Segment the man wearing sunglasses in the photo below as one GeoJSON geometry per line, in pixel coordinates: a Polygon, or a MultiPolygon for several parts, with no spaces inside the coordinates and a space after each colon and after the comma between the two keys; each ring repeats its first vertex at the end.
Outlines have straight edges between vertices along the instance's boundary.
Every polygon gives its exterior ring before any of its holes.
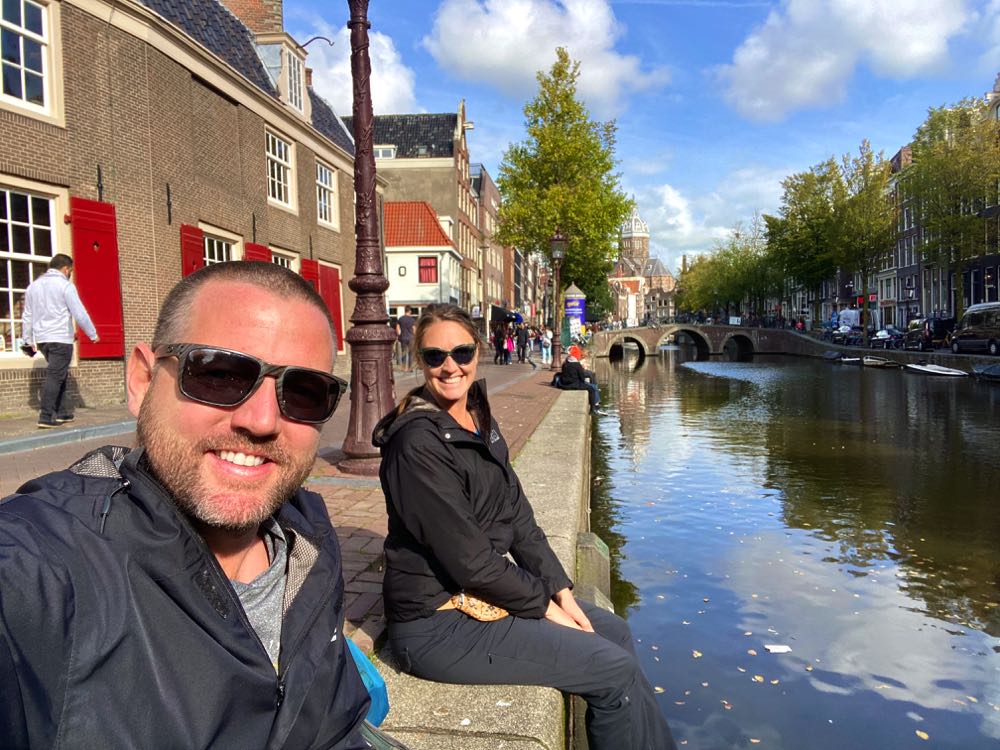
{"type": "Polygon", "coordinates": [[[343,585],[340,550],[321,497],[301,488],[315,460],[322,425],[332,414],[347,384],[332,375],[336,346],[332,323],[323,301],[305,280],[273,263],[241,262],[212,265],[182,280],[167,296],[151,344],[137,343],[127,365],[128,406],[137,416],[137,448],[108,447],[90,453],[67,470],[33,480],[0,506],[0,747],[337,748],[355,750],[371,747],[360,735],[369,697],[343,642],[343,585]]]}

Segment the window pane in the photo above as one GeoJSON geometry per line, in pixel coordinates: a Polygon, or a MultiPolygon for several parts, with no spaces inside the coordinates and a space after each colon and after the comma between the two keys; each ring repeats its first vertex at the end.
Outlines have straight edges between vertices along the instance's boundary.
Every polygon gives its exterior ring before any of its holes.
{"type": "Polygon", "coordinates": [[[42,76],[27,72],[25,74],[25,100],[29,102],[40,106],[44,106],[44,85],[42,76]]]}
{"type": "Polygon", "coordinates": [[[11,227],[12,241],[12,247],[10,250],[17,253],[30,254],[30,248],[29,229],[25,226],[14,225],[11,227]]]}
{"type": "Polygon", "coordinates": [[[25,3],[24,14],[24,26],[30,31],[40,36],[43,34],[42,8],[32,3],[25,3]]]}
{"type": "Polygon", "coordinates": [[[8,252],[10,251],[9,242],[9,226],[7,222],[0,221],[0,253],[8,252]]]}
{"type": "Polygon", "coordinates": [[[32,223],[37,226],[51,226],[50,219],[50,201],[46,199],[37,197],[31,197],[31,211],[32,223]]]}
{"type": "Polygon", "coordinates": [[[21,193],[10,192],[11,217],[13,221],[28,223],[29,218],[28,209],[28,196],[21,193]]]}
{"type": "Polygon", "coordinates": [[[34,231],[34,255],[52,256],[51,230],[47,228],[36,228],[34,231]]]}
{"type": "Polygon", "coordinates": [[[3,0],[2,19],[18,26],[22,25],[21,16],[21,0],[3,0]]]}
{"type": "Polygon", "coordinates": [[[29,274],[29,268],[31,264],[21,261],[14,261],[12,264],[12,284],[13,288],[23,290],[27,288],[31,282],[29,274]]]}
{"type": "Polygon", "coordinates": [[[12,31],[4,28],[0,34],[0,55],[3,61],[19,64],[21,60],[20,44],[21,36],[12,31]]]}
{"type": "Polygon", "coordinates": [[[39,43],[26,38],[24,41],[24,64],[27,69],[38,73],[42,73],[42,45],[39,43]]]}
{"type": "Polygon", "coordinates": [[[8,289],[9,273],[8,267],[10,262],[9,260],[0,260],[0,289],[8,289]]]}
{"type": "Polygon", "coordinates": [[[16,98],[22,98],[22,92],[20,72],[19,68],[4,63],[3,68],[3,93],[16,98]]]}

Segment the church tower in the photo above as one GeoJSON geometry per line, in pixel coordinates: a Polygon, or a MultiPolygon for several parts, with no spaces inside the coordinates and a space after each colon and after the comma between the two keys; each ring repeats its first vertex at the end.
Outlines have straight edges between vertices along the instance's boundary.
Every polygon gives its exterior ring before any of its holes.
{"type": "Polygon", "coordinates": [[[631,261],[641,274],[649,259],[650,235],[648,225],[640,218],[637,207],[633,206],[631,215],[623,224],[621,228],[620,245],[620,257],[631,261]]]}

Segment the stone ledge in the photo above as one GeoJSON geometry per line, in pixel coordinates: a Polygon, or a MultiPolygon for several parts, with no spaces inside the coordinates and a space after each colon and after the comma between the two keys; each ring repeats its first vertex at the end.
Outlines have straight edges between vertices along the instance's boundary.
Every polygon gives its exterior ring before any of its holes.
{"type": "MultiPolygon", "coordinates": [[[[387,683],[391,709],[382,728],[415,750],[564,750],[567,746],[566,700],[559,691],[544,687],[495,685],[452,685],[425,681],[397,671],[386,648],[374,661],[387,683]]],[[[513,463],[540,525],[566,570],[572,576],[576,568],[576,546],[582,510],[589,499],[589,448],[590,422],[586,392],[562,392],[513,463]]]]}

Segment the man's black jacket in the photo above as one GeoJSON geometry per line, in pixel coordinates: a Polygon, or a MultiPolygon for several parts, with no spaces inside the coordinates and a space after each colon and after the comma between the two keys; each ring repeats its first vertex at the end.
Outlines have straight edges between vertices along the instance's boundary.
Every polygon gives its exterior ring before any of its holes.
{"type": "Polygon", "coordinates": [[[587,385],[585,378],[590,377],[592,382],[596,382],[595,377],[593,372],[585,369],[578,361],[568,359],[562,364],[560,379],[560,387],[569,390],[578,390],[585,389],[587,385]]]}
{"type": "Polygon", "coordinates": [[[411,392],[401,415],[395,410],[378,422],[372,438],[382,451],[380,476],[388,513],[388,532],[385,544],[386,569],[383,580],[384,607],[388,620],[405,621],[429,616],[453,594],[463,590],[522,617],[542,618],[553,593],[573,585],[534,519],[533,511],[508,460],[508,448],[489,409],[482,380],[469,389],[469,407],[481,428],[478,435],[464,429],[419,389],[411,392]],[[516,564],[505,556],[509,551],[516,564]]]}
{"type": "Polygon", "coordinates": [[[358,731],[369,704],[368,694],[344,645],[342,572],[339,546],[320,497],[300,489],[276,516],[290,545],[278,674],[215,558],[146,469],[142,451],[108,447],[90,454],[69,469],[30,482],[0,504],[0,747],[147,748],[367,748],[358,731]]]}

